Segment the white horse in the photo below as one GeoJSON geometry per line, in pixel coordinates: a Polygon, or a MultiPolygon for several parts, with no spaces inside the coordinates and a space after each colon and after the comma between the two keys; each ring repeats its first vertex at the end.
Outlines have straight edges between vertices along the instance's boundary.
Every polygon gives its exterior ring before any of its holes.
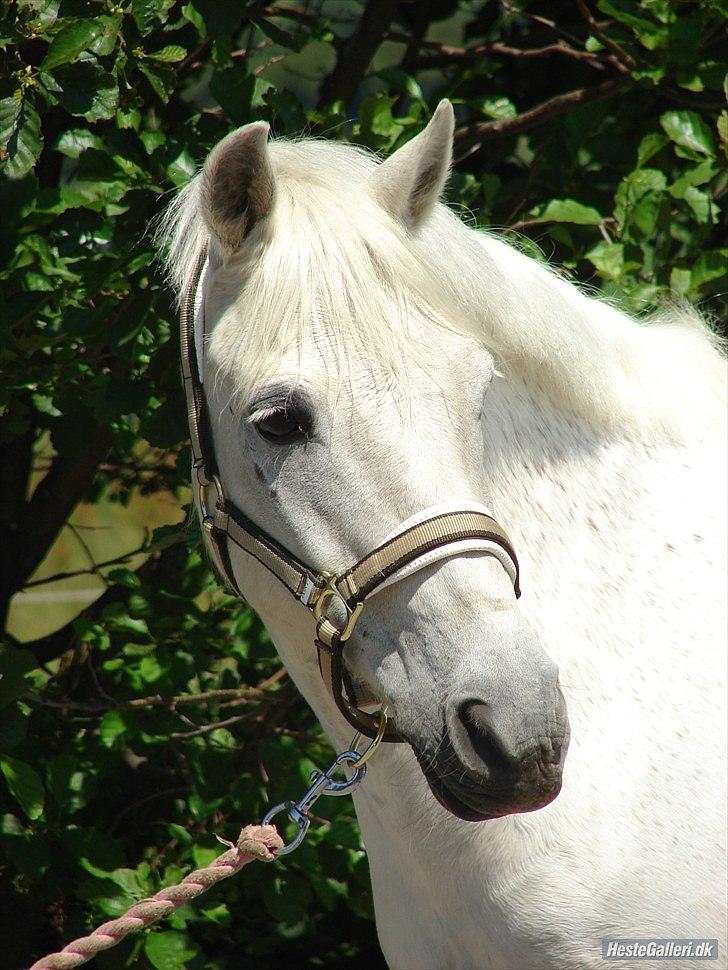
{"type": "MultiPolygon", "coordinates": [[[[695,313],[683,307],[644,327],[495,237],[470,228],[438,201],[451,164],[452,108],[443,101],[424,131],[383,162],[351,146],[309,139],[268,143],[267,124],[250,124],[224,138],[174,205],[166,225],[171,270],[181,291],[205,243],[210,256],[202,285],[207,329],[203,372],[220,475],[236,506],[302,560],[335,569],[352,563],[413,514],[437,504],[487,502],[509,533],[521,560],[523,596],[517,603],[509,575],[495,558],[470,552],[431,565],[372,599],[344,651],[349,681],[361,695],[383,702],[408,743],[382,745],[354,799],[370,863],[379,939],[389,965],[401,968],[603,968],[602,939],[724,937],[725,693],[722,684],[725,632],[725,372],[715,341],[695,313]],[[558,796],[568,732],[557,676],[566,701],[572,737],[558,796]]],[[[230,546],[236,579],[270,631],[284,662],[337,749],[347,745],[352,733],[321,681],[312,642],[314,621],[258,563],[230,546]]]]}

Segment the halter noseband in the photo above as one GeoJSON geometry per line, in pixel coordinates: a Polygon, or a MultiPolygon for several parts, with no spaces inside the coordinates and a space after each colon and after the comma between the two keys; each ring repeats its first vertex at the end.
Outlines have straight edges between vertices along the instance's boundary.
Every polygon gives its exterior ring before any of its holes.
{"type": "MultiPolygon", "coordinates": [[[[198,506],[204,531],[208,536],[216,567],[231,588],[242,597],[233,569],[228,548],[229,540],[268,569],[298,601],[312,612],[316,621],[316,644],[320,672],[344,718],[361,733],[374,739],[381,722],[382,712],[371,714],[359,708],[351,691],[344,690],[343,647],[350,637],[367,599],[383,588],[445,556],[476,549],[498,557],[510,574],[516,594],[520,597],[518,560],[506,533],[488,512],[475,507],[444,511],[428,510],[403,525],[392,535],[348,569],[339,572],[313,571],[244,515],[226,496],[218,472],[195,339],[195,309],[197,289],[207,258],[206,246],[199,254],[181,306],[181,356],[198,506]],[[346,617],[342,628],[328,615],[337,600],[346,617]]],[[[383,741],[402,740],[388,721],[383,741]]],[[[204,339],[204,305],[200,337],[204,339]]]]}

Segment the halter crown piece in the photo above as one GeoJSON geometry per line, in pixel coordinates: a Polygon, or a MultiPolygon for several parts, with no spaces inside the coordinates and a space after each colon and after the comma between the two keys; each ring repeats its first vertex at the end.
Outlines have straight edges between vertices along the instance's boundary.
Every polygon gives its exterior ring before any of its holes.
{"type": "MultiPolygon", "coordinates": [[[[368,599],[386,586],[395,583],[437,560],[466,552],[480,551],[497,557],[511,577],[516,595],[520,597],[518,561],[506,533],[484,507],[468,502],[461,507],[441,506],[425,510],[402,524],[395,532],[347,570],[315,572],[255,524],[226,497],[218,472],[201,373],[201,349],[204,344],[204,299],[196,312],[199,284],[207,259],[206,246],[199,254],[181,306],[181,361],[186,398],[197,502],[202,523],[216,567],[231,589],[242,596],[230,559],[229,542],[265,566],[316,619],[316,646],[321,674],[344,718],[362,734],[376,739],[382,720],[382,712],[370,713],[358,707],[352,691],[345,692],[343,650],[368,599]],[[336,603],[345,621],[341,627],[329,616],[336,603]]],[[[393,742],[402,740],[388,719],[383,740],[393,742]]]]}

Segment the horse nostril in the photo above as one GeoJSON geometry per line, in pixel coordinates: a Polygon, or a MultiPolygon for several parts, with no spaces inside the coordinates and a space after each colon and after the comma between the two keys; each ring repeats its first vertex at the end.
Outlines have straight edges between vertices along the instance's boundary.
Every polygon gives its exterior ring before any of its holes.
{"type": "Polygon", "coordinates": [[[467,701],[458,706],[454,729],[464,754],[469,748],[477,759],[486,765],[492,775],[504,774],[514,771],[518,766],[520,759],[514,750],[509,752],[493,729],[491,706],[485,702],[475,701],[467,701]]]}

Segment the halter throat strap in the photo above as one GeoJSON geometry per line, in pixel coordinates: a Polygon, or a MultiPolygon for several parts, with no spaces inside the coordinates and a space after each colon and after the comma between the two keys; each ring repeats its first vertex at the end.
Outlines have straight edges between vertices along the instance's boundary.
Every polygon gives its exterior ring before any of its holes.
{"type": "MultiPolygon", "coordinates": [[[[229,542],[264,566],[297,601],[312,612],[316,621],[316,646],[321,674],[341,713],[356,730],[369,737],[375,737],[381,720],[380,712],[372,714],[358,707],[352,692],[346,692],[343,650],[368,599],[386,586],[397,582],[437,560],[471,550],[496,556],[510,575],[516,595],[520,597],[519,568],[516,554],[504,530],[485,507],[467,502],[464,507],[440,506],[417,514],[352,566],[337,573],[311,569],[257,525],[227,498],[218,473],[196,341],[195,323],[198,286],[208,257],[206,248],[200,252],[181,305],[181,355],[198,509],[216,567],[231,589],[242,596],[231,561],[229,542]]],[[[388,722],[383,741],[401,741],[394,727],[388,722]]],[[[200,310],[199,346],[204,346],[204,306],[200,310]]]]}

